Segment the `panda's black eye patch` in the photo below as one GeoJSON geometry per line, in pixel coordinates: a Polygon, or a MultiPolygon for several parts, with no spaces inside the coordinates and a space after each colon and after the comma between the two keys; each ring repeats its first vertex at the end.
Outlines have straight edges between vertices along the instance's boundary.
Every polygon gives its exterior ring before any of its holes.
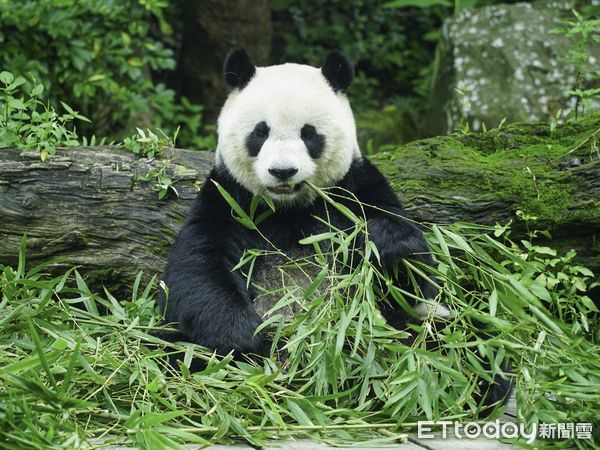
{"type": "Polygon", "coordinates": [[[309,155],[314,159],[319,158],[323,152],[325,143],[325,135],[319,134],[314,126],[310,124],[305,124],[302,128],[300,132],[301,137],[305,144],[309,152],[309,155]]]}
{"type": "Polygon", "coordinates": [[[267,138],[270,130],[266,122],[262,121],[263,122],[258,123],[253,131],[255,136],[261,138],[267,138]]]}
{"type": "Polygon", "coordinates": [[[269,136],[270,129],[264,120],[257,124],[253,130],[247,137],[245,142],[247,147],[248,153],[251,157],[257,156],[264,143],[269,136]]]}

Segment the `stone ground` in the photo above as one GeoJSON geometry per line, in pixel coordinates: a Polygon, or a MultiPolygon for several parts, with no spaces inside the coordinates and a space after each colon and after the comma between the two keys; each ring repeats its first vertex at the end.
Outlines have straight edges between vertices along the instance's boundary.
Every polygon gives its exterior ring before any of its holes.
{"type": "MultiPolygon", "coordinates": [[[[408,434],[408,440],[404,443],[394,444],[381,447],[331,447],[325,444],[307,440],[289,441],[273,441],[263,450],[322,450],[335,449],[339,450],[359,448],[363,450],[374,450],[378,449],[397,450],[507,450],[521,448],[516,446],[508,444],[504,444],[497,440],[493,439],[459,439],[453,438],[443,439],[439,438],[433,439],[418,439],[415,434],[408,434]]],[[[256,450],[255,447],[243,444],[236,445],[216,445],[208,447],[202,447],[194,445],[186,446],[188,450],[195,450],[203,448],[207,448],[211,450],[256,450]]],[[[516,421],[516,402],[513,394],[507,405],[507,412],[501,418],[501,420],[508,421],[516,421]]],[[[104,447],[107,450],[131,450],[133,447],[117,446],[104,447]]]]}

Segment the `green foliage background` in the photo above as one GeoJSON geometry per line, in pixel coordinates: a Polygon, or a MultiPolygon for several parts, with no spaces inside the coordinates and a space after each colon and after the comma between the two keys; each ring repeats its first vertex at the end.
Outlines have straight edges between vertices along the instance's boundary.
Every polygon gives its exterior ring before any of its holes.
{"type": "MultiPolygon", "coordinates": [[[[192,148],[210,148],[214,146],[214,129],[202,117],[203,106],[178,95],[169,84],[169,77],[177,72],[177,53],[180,49],[183,2],[179,0],[0,0],[0,69],[26,78],[29,90],[39,81],[45,88],[41,98],[57,109],[61,100],[90,119],[93,125],[82,125],[80,134],[89,139],[93,135],[119,140],[134,132],[135,127],[160,128],[170,135],[180,126],[179,145],[192,148]]],[[[435,45],[443,19],[463,9],[493,3],[492,0],[440,1],[303,1],[275,0],[273,4],[273,46],[271,62],[296,61],[319,65],[327,52],[336,47],[350,55],[357,67],[357,78],[350,92],[358,117],[362,142],[374,139],[375,148],[381,143],[402,142],[418,137],[418,119],[425,109],[433,70],[435,45]]]]}
{"type": "Polygon", "coordinates": [[[17,75],[24,76],[30,84],[36,79],[44,85],[44,99],[56,107],[62,101],[72,106],[91,120],[94,126],[82,130],[87,137],[93,134],[114,139],[130,133],[134,127],[144,125],[163,128],[171,133],[180,125],[184,125],[184,143],[192,145],[200,123],[202,106],[190,104],[185,98],[176,99],[175,92],[162,81],[164,73],[175,69],[176,64],[170,38],[173,33],[171,25],[163,16],[171,3],[162,0],[28,0],[24,1],[0,1],[0,67],[17,75]]]}

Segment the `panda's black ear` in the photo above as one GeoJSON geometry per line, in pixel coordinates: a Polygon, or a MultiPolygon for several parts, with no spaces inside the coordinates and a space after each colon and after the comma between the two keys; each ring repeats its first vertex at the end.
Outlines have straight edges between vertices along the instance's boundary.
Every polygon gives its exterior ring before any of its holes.
{"type": "Polygon", "coordinates": [[[342,53],[337,50],[332,50],[327,56],[321,68],[322,73],[334,91],[344,91],[351,83],[354,76],[354,68],[350,60],[342,53]]]}
{"type": "Polygon", "coordinates": [[[231,87],[243,89],[255,74],[256,70],[255,66],[251,62],[250,58],[244,49],[239,48],[230,51],[225,58],[223,68],[223,74],[225,82],[231,87]]]}

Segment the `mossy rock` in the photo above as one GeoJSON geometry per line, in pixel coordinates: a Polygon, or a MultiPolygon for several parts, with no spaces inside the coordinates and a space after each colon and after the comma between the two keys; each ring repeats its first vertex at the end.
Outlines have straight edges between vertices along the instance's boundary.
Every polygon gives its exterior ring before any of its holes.
{"type": "MultiPolygon", "coordinates": [[[[577,72],[574,65],[565,62],[565,54],[575,46],[575,39],[552,31],[564,27],[564,22],[575,20],[572,11],[590,8],[592,2],[580,0],[541,1],[491,5],[480,8],[468,8],[444,22],[437,51],[430,112],[424,132],[434,135],[445,134],[462,127],[465,122],[476,131],[499,124],[504,118],[510,122],[518,122],[539,120],[550,121],[560,109],[565,115],[574,111],[576,103],[574,97],[565,93],[577,86],[577,72]]],[[[589,56],[584,64],[584,72],[591,74],[600,71],[600,42],[591,42],[585,49],[589,56]]],[[[598,80],[591,79],[586,83],[587,88],[599,87],[598,80]]],[[[599,107],[600,103],[592,99],[592,107],[599,107]]]]}
{"type": "Polygon", "coordinates": [[[548,123],[519,123],[486,132],[432,138],[413,142],[376,155],[371,158],[385,173],[403,200],[413,218],[429,222],[446,223],[466,221],[492,225],[513,220],[516,224],[517,235],[525,229],[516,212],[521,211],[531,219],[528,226],[550,231],[556,240],[568,239],[585,260],[600,269],[597,244],[600,227],[600,153],[596,143],[600,135],[600,113],[594,113],[577,122],[557,126],[553,131],[548,123]]]}

